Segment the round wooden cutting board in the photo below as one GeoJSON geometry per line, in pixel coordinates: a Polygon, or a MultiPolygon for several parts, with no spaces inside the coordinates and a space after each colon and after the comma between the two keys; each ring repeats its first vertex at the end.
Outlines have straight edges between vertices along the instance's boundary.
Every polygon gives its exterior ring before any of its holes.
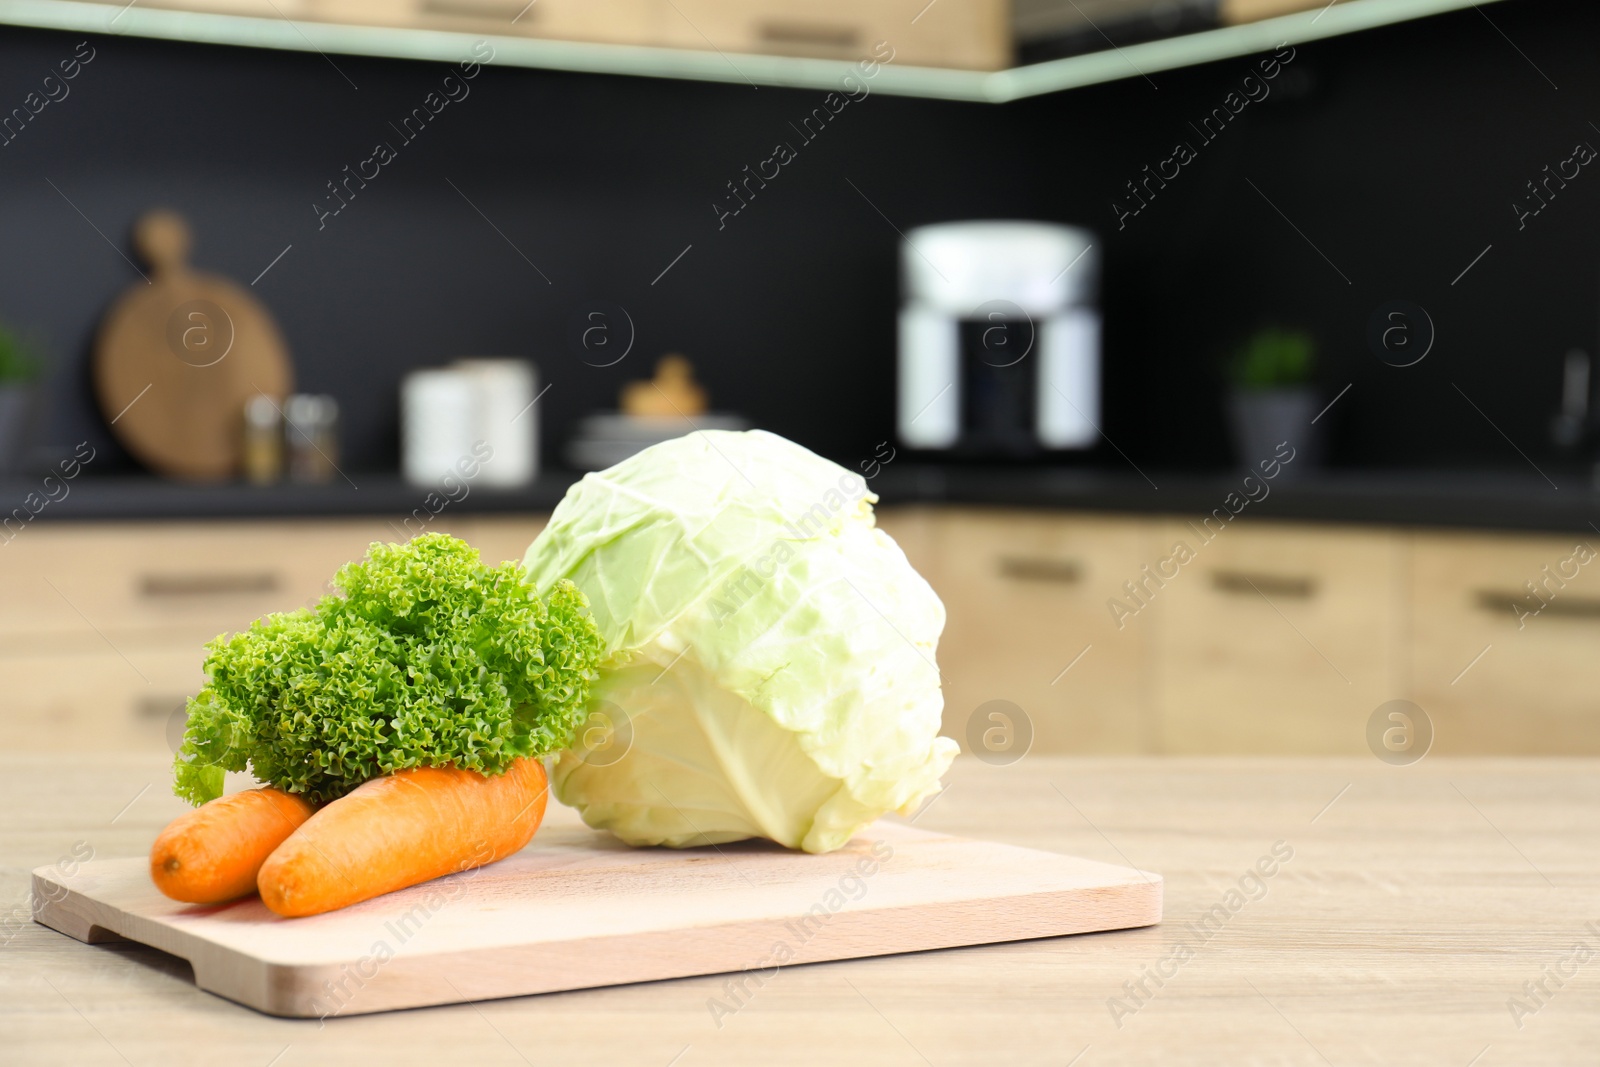
{"type": "Polygon", "coordinates": [[[265,308],[244,289],[225,278],[192,271],[186,262],[191,240],[187,223],[173,212],[157,211],[140,218],[134,231],[135,250],[150,267],[150,284],[134,286],[111,307],[97,336],[92,374],[98,403],[117,440],[142,462],[160,474],[195,480],[219,480],[237,475],[242,451],[242,414],[246,399],[261,392],[280,405],[293,388],[293,370],[281,335],[265,308]]]}

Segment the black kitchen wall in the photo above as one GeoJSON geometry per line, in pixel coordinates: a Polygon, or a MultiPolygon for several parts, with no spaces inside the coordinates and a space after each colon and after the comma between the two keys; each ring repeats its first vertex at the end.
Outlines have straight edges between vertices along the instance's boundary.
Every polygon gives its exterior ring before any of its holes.
{"type": "MultiPolygon", "coordinates": [[[[1578,0],[1515,0],[1297,48],[1270,88],[1207,144],[1192,128],[1256,67],[1244,58],[994,107],[873,95],[850,105],[810,144],[791,128],[823,95],[819,92],[496,68],[492,63],[409,144],[392,128],[453,70],[447,65],[89,37],[95,58],[0,154],[0,318],[45,337],[55,360],[38,436],[42,446],[109,439],[88,392],[92,333],[109,302],[140,278],[124,258],[131,221],[149,206],[173,206],[193,222],[196,265],[247,283],[289,248],[252,289],[280,319],[303,387],[340,398],[349,465],[369,470],[397,464],[397,384],[406,370],[464,355],[526,355],[553,386],[540,403],[547,460],[583,413],[612,406],[619,386],[674,349],[695,361],[716,405],[847,461],[892,435],[898,234],[922,223],[969,217],[1035,217],[1093,226],[1105,253],[1106,434],[1136,461],[1202,469],[1228,461],[1217,359],[1258,323],[1306,326],[1320,338],[1326,396],[1354,384],[1330,413],[1336,465],[1428,466],[1558,461],[1547,442],[1565,350],[1600,344],[1600,168],[1586,167],[1521,227],[1511,204],[1582,140],[1600,146],[1600,73],[1593,68],[1600,13],[1578,0]],[[1378,360],[1366,341],[1372,313],[1394,299],[1426,308],[1438,337],[1422,363],[1399,369],[1378,360]],[[573,327],[598,305],[625,308],[635,336],[629,357],[606,369],[585,364],[573,327]],[[799,153],[740,213],[720,220],[713,205],[781,140],[799,153]],[[1167,158],[1181,139],[1197,156],[1119,227],[1113,201],[1134,205],[1124,183],[1167,158]],[[330,182],[368,158],[380,140],[398,153],[337,215],[318,218],[330,182]]],[[[0,32],[0,110],[10,110],[85,38],[7,28],[0,32]]],[[[1087,462],[1121,464],[1104,445],[1087,462]]],[[[611,314],[617,344],[629,330],[611,314]]]]}
{"type": "Polygon", "coordinates": [[[1517,452],[1559,465],[1575,459],[1558,455],[1548,439],[1566,351],[1600,345],[1600,166],[1586,165],[1537,215],[1520,219],[1513,203],[1534,201],[1525,185],[1571,158],[1580,141],[1600,149],[1599,11],[1595,5],[1551,0],[1510,1],[1297,48],[1264,104],[1249,104],[1215,141],[1205,145],[1191,128],[1252,70],[1245,59],[1154,77],[1158,89],[1139,79],[1027,106],[1036,124],[1058,115],[1043,171],[1056,177],[1058,196],[1104,229],[1108,247],[1108,434],[1132,454],[1188,466],[1222,462],[1228,457],[1216,357],[1261,322],[1307,326],[1322,342],[1322,388],[1329,399],[1352,386],[1331,412],[1334,463],[1346,466],[1507,466],[1543,485],[1517,452]],[[1397,368],[1377,359],[1368,335],[1374,313],[1400,300],[1422,308],[1435,326],[1435,346],[1419,364],[1397,368]],[[1119,185],[1169,156],[1175,140],[1191,141],[1199,156],[1119,230],[1108,204],[1119,185]],[[1062,118],[1080,106],[1098,114],[1096,143],[1075,148],[1062,118]]]}

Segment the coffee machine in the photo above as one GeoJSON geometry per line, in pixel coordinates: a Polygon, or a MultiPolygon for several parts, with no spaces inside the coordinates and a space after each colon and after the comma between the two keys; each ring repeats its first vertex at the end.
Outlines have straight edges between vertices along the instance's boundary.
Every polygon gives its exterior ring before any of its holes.
{"type": "Polygon", "coordinates": [[[1097,304],[1099,259],[1091,232],[1073,227],[1025,221],[972,221],[928,225],[911,230],[902,249],[903,306],[899,318],[897,433],[906,446],[983,458],[1023,457],[1051,450],[1085,449],[1095,444],[1100,416],[1100,320],[1097,304]]]}

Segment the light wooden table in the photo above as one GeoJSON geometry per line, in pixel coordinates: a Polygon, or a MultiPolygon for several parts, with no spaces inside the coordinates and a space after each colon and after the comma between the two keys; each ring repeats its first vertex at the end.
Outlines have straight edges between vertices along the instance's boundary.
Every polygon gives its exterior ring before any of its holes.
{"type": "MultiPolygon", "coordinates": [[[[2,928],[0,952],[0,1063],[244,1066],[600,1063],[690,1067],[708,1063],[1033,1064],[1429,1064],[1449,1067],[1594,1063],[1600,1060],[1600,761],[1432,761],[1401,769],[1365,761],[1092,759],[1028,758],[1006,769],[960,760],[948,791],[920,816],[917,825],[1141,866],[1166,875],[1167,921],[1142,930],[784,969],[718,1029],[707,1002],[725,997],[722,978],[710,977],[328,1021],[274,1020],[195,989],[184,963],[134,945],[87,946],[30,923],[2,928]],[[1259,884],[1247,874],[1277,844],[1282,861],[1259,884]],[[1149,996],[1124,987],[1142,980],[1149,996]]],[[[178,811],[163,763],[137,757],[84,759],[0,756],[0,916],[27,900],[27,871],[91,849],[100,857],[142,854],[163,822],[178,811]]]]}

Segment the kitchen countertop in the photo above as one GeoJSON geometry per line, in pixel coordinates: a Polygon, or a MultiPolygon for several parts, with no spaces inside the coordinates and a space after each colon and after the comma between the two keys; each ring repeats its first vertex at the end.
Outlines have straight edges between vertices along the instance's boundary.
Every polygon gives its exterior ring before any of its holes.
{"type": "Polygon", "coordinates": [[[932,466],[888,466],[872,484],[885,503],[950,503],[1078,509],[1202,517],[1225,507],[1229,494],[1254,498],[1245,507],[1252,518],[1521,530],[1592,531],[1600,524],[1600,492],[1592,488],[1588,471],[1551,471],[1553,482],[1532,471],[1326,470],[1305,473],[1295,481],[1284,475],[1263,483],[1258,477],[1245,486],[1246,471],[1209,473],[1057,468],[932,466]]]}
{"type": "MultiPolygon", "coordinates": [[[[276,484],[261,487],[241,482],[213,484],[179,482],[148,475],[93,475],[89,472],[66,484],[66,496],[42,506],[37,520],[143,520],[207,518],[226,519],[374,515],[398,517],[428,508],[429,491],[410,484],[396,473],[350,472],[350,480],[338,479],[327,485],[276,484]]],[[[455,489],[446,507],[451,514],[549,512],[580,475],[566,472],[544,473],[529,486],[503,490],[468,483],[464,497],[455,489]]],[[[7,515],[31,493],[40,491],[40,480],[12,479],[0,481],[0,504],[7,515]]]]}
{"type": "MultiPolygon", "coordinates": [[[[1548,470],[1552,481],[1531,469],[1487,472],[1402,470],[1311,472],[1298,481],[1280,478],[1247,490],[1259,499],[1248,504],[1250,516],[1291,520],[1588,533],[1600,526],[1600,491],[1591,488],[1588,472],[1548,470]]],[[[870,483],[883,505],[948,504],[1201,516],[1222,507],[1230,492],[1244,494],[1243,473],[1207,473],[1026,466],[917,465],[904,460],[886,465],[870,483]]],[[[403,516],[423,507],[428,494],[392,473],[351,472],[351,479],[324,486],[192,485],[139,475],[83,475],[68,484],[67,495],[40,510],[39,521],[367,515],[403,516]]],[[[505,491],[471,484],[465,496],[447,505],[452,514],[549,512],[580,474],[555,469],[544,473],[530,486],[505,491]]],[[[0,481],[0,509],[8,513],[41,487],[38,481],[13,478],[0,481]]]]}
{"type": "MultiPolygon", "coordinates": [[[[918,817],[918,826],[1144,867],[1166,876],[1166,922],[1153,928],[784,969],[718,1029],[706,1002],[723,995],[721,978],[706,977],[316,1022],[273,1019],[196,989],[185,963],[133,944],[87,946],[24,920],[0,928],[0,1061],[30,1064],[244,1065],[605,1063],[687,1067],[716,1063],[1029,1064],[1178,1064],[1189,1063],[1516,1065],[1593,1063],[1600,1018],[1600,963],[1572,947],[1600,948],[1600,760],[1429,760],[1401,769],[1374,760],[1085,758],[1029,757],[1007,768],[958,759],[948,790],[918,817]],[[1276,847],[1282,860],[1271,877],[1252,882],[1246,873],[1276,847]]],[[[0,755],[0,918],[26,902],[28,870],[90,847],[98,858],[140,855],[181,804],[167,795],[165,758],[0,755]]]]}

